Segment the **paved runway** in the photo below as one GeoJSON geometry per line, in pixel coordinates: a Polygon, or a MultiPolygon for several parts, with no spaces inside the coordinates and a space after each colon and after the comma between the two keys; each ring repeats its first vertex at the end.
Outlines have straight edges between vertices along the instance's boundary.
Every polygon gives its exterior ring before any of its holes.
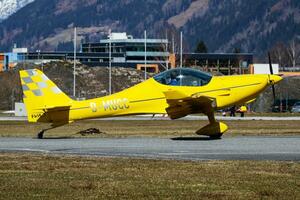
{"type": "Polygon", "coordinates": [[[292,136],[290,137],[226,137],[220,140],[208,140],[205,138],[194,137],[190,138],[163,138],[126,138],[118,139],[106,138],[82,139],[78,138],[46,139],[42,140],[27,138],[0,138],[0,152],[36,152],[52,154],[92,155],[99,156],[141,158],[167,159],[190,160],[283,160],[300,161],[300,136],[292,136]]]}

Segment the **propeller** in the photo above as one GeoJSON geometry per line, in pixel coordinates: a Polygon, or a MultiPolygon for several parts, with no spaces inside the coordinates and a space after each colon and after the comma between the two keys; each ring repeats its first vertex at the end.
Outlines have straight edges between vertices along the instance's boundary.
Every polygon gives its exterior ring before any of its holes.
{"type": "MultiPolygon", "coordinates": [[[[269,63],[270,73],[272,76],[274,74],[273,71],[272,63],[271,58],[270,52],[268,52],[269,63]]],[[[272,89],[274,102],[275,100],[275,95],[276,97],[275,92],[275,88],[274,84],[272,84],[272,89]]]]}

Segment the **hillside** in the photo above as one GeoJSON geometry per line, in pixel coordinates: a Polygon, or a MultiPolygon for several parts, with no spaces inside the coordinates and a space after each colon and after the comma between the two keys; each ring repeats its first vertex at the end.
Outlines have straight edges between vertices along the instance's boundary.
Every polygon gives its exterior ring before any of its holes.
{"type": "Polygon", "coordinates": [[[291,39],[300,35],[300,1],[292,0],[265,0],[259,1],[225,0],[147,0],[143,1],[137,0],[80,0],[76,1],[68,0],[38,0],[21,9],[0,24],[0,51],[8,51],[16,43],[20,46],[25,46],[33,50],[39,49],[46,50],[65,50],[69,48],[72,40],[72,31],[74,26],[78,27],[79,41],[97,41],[108,33],[109,29],[113,31],[125,31],[136,37],[143,37],[143,32],[146,28],[150,37],[165,37],[167,32],[169,36],[174,35],[177,42],[180,29],[184,31],[185,51],[193,51],[198,40],[204,40],[210,52],[232,52],[234,48],[239,48],[244,52],[253,52],[258,55],[262,55],[277,42],[287,42],[291,39]]]}

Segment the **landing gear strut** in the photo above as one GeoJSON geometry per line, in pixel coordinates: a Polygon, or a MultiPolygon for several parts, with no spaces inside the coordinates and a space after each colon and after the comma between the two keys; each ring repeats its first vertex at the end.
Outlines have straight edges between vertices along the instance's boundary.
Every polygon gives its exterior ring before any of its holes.
{"type": "Polygon", "coordinates": [[[62,126],[68,123],[64,123],[62,124],[52,124],[50,128],[46,129],[44,129],[37,134],[37,139],[43,139],[44,137],[44,133],[49,130],[62,126]]]}

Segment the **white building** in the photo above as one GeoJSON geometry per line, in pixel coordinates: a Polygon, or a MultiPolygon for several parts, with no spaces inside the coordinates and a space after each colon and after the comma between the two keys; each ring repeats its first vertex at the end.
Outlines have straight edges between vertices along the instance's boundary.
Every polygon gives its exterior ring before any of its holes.
{"type": "MultiPolygon", "coordinates": [[[[253,73],[256,74],[271,74],[270,69],[270,68],[269,64],[253,64],[253,71],[254,69],[253,73]]],[[[279,74],[279,64],[272,64],[273,72],[273,74],[279,74]]]]}

